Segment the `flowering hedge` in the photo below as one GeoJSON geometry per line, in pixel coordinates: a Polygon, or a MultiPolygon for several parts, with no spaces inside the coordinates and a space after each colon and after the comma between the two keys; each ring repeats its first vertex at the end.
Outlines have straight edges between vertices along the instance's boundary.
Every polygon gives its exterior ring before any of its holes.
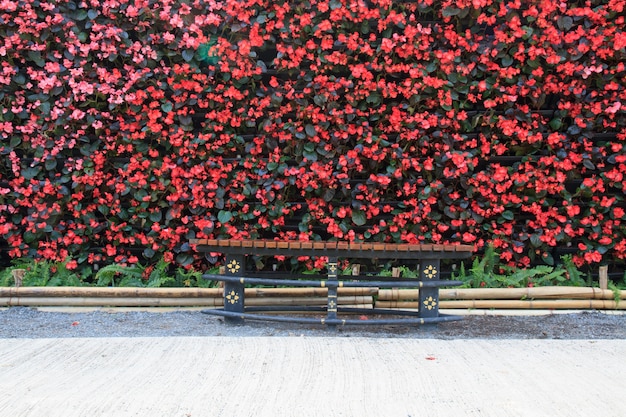
{"type": "Polygon", "coordinates": [[[70,269],[98,262],[136,262],[139,257],[167,259],[187,266],[196,259],[185,241],[193,237],[355,240],[485,244],[492,241],[509,264],[553,263],[558,249],[570,248],[579,266],[626,259],[625,209],[626,153],[624,0],[558,2],[543,0],[419,0],[408,2],[349,0],[188,0],[0,0],[0,155],[0,242],[10,257],[33,256],[70,261],[70,269]]]}

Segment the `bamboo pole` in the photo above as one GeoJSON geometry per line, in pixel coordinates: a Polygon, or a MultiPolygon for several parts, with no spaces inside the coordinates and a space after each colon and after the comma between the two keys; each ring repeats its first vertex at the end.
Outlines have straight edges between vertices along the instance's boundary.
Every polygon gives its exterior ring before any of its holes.
{"type": "Polygon", "coordinates": [[[22,285],[23,279],[25,275],[26,271],[25,269],[15,269],[11,271],[11,273],[14,280],[15,286],[16,287],[21,287],[22,285]]]}
{"type": "MultiPolygon", "coordinates": [[[[224,305],[223,298],[175,298],[139,297],[129,298],[114,297],[110,298],[104,297],[19,297],[11,298],[3,296],[0,300],[0,306],[8,307],[19,306],[53,306],[76,307],[220,307],[224,305]]],[[[251,307],[258,306],[274,306],[278,308],[286,306],[327,306],[327,298],[306,298],[253,298],[246,301],[246,305],[251,307]]],[[[338,297],[338,306],[345,307],[373,308],[373,297],[338,297]]]]}
{"type": "Polygon", "coordinates": [[[22,287],[18,288],[12,287],[0,287],[0,297],[106,297],[114,297],[127,298],[131,297],[148,298],[205,298],[217,297],[223,295],[223,290],[216,288],[144,288],[118,287],[22,287]]]}
{"type": "MultiPolygon", "coordinates": [[[[204,289],[200,288],[112,288],[90,287],[0,287],[0,306],[180,306],[197,306],[218,307],[223,305],[223,289],[217,288],[204,289]]],[[[504,309],[518,308],[573,309],[626,309],[626,301],[616,304],[614,291],[588,287],[537,287],[531,288],[496,289],[440,289],[440,308],[452,308],[469,309],[473,308],[504,309]]],[[[339,296],[338,303],[342,306],[353,305],[364,306],[373,305],[373,296],[378,295],[378,299],[375,305],[380,308],[417,308],[418,289],[386,289],[351,287],[338,288],[339,296]]],[[[278,305],[326,305],[327,288],[320,288],[298,287],[300,288],[245,288],[246,304],[251,306],[278,305]]],[[[622,290],[617,294],[621,300],[626,300],[626,291],[622,290]]]]}
{"type": "Polygon", "coordinates": [[[168,298],[146,297],[11,297],[0,297],[0,306],[10,307],[13,306],[57,306],[72,307],[76,306],[85,307],[157,307],[216,307],[223,306],[223,298],[168,298]]]}
{"type": "Polygon", "coordinates": [[[606,290],[608,287],[608,266],[604,265],[599,267],[599,287],[602,289],[606,290]]]}
{"type": "MultiPolygon", "coordinates": [[[[616,303],[615,300],[565,300],[557,299],[555,300],[448,300],[450,301],[441,300],[439,304],[439,309],[570,309],[621,310],[626,310],[626,302],[616,303]]],[[[376,301],[375,308],[400,309],[417,309],[419,304],[417,301],[376,301]]]]}
{"type": "MultiPolygon", "coordinates": [[[[572,298],[575,299],[589,299],[612,300],[616,297],[613,291],[590,287],[568,287],[551,286],[547,287],[519,288],[509,288],[497,289],[487,288],[465,289],[440,289],[440,299],[472,300],[477,299],[535,299],[539,298],[554,299],[572,298]]],[[[418,298],[419,290],[413,289],[380,289],[378,293],[378,299],[385,301],[414,300],[418,298]]],[[[618,293],[620,299],[626,300],[626,290],[622,290],[618,293]]]]}
{"type": "MultiPolygon", "coordinates": [[[[120,291],[116,288],[100,288],[95,291],[83,291],[83,287],[76,291],[63,291],[63,288],[35,288],[35,290],[46,289],[53,291],[29,291],[33,289],[29,287],[28,291],[10,292],[14,295],[0,295],[0,306],[123,306],[127,307],[136,306],[154,307],[159,306],[203,306],[214,307],[223,306],[223,291],[219,289],[210,289],[199,292],[205,297],[198,297],[199,293],[189,289],[183,292],[155,291],[157,289],[138,289],[147,291],[120,291]],[[184,293],[190,295],[185,298],[184,293]]],[[[272,289],[277,291],[266,291],[261,294],[256,288],[246,289],[246,296],[249,289],[252,296],[246,300],[246,305],[252,306],[291,305],[327,305],[327,298],[325,293],[320,296],[311,296],[311,292],[293,292],[290,288],[272,289]]],[[[337,300],[339,306],[352,305],[373,305],[373,295],[340,295],[337,300]]],[[[366,293],[372,291],[346,291],[350,293],[366,293]]]]}
{"type": "MultiPolygon", "coordinates": [[[[126,298],[130,297],[183,298],[202,298],[223,297],[223,288],[140,288],[118,287],[12,287],[0,287],[0,297],[119,297],[126,298]]],[[[245,297],[263,297],[286,296],[300,297],[315,296],[326,296],[328,288],[315,288],[302,287],[298,288],[245,288],[245,297]]],[[[338,289],[338,295],[357,296],[374,295],[378,293],[378,288],[364,288],[345,287],[338,289]]]]}

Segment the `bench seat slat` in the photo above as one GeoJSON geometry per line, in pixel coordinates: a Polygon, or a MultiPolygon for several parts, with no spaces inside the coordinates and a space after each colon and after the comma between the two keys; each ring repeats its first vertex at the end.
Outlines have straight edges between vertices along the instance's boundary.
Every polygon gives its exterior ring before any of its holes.
{"type": "Polygon", "coordinates": [[[190,243],[198,246],[198,250],[202,252],[225,252],[265,255],[302,256],[330,256],[341,257],[346,256],[357,257],[361,256],[366,257],[386,256],[391,258],[414,259],[424,259],[469,258],[475,249],[472,245],[452,244],[426,244],[359,242],[284,241],[278,240],[257,240],[199,239],[191,239],[190,243]]]}

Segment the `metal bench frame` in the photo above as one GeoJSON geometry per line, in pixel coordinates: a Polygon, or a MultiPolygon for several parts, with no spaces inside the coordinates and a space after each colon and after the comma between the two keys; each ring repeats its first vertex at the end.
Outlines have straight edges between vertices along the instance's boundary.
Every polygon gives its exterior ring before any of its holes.
{"type": "Polygon", "coordinates": [[[224,308],[203,310],[203,313],[222,316],[235,323],[246,319],[301,323],[313,323],[330,325],[413,324],[426,324],[457,320],[462,317],[439,314],[439,288],[443,286],[457,286],[463,284],[459,281],[440,280],[440,262],[444,259],[463,259],[471,257],[474,247],[469,245],[448,245],[323,242],[266,241],[262,240],[230,240],[197,239],[189,241],[201,253],[225,253],[225,274],[204,274],[202,278],[224,282],[224,308]],[[246,284],[257,285],[278,285],[316,287],[328,288],[326,308],[297,307],[281,308],[282,311],[318,311],[327,315],[322,318],[259,314],[273,308],[245,307],[244,289],[246,284]],[[246,277],[246,255],[275,256],[296,256],[327,257],[327,279],[315,280],[299,280],[246,277]],[[337,306],[337,290],[341,287],[370,287],[419,288],[419,311],[402,310],[342,308],[337,306]],[[378,281],[367,281],[339,280],[337,262],[340,259],[381,259],[418,261],[420,266],[420,278],[409,281],[400,281],[386,278],[378,281]],[[399,318],[364,320],[339,318],[337,313],[356,313],[404,316],[399,318]]]}

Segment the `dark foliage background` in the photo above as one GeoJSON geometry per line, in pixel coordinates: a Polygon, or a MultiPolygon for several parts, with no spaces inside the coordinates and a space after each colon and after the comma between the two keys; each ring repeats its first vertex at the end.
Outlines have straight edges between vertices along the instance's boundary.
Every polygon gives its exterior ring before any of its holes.
{"type": "Polygon", "coordinates": [[[187,265],[202,261],[186,243],[189,238],[263,238],[414,242],[494,244],[505,262],[519,266],[558,262],[560,254],[571,253],[580,267],[605,262],[622,269],[626,256],[624,180],[626,156],[624,0],[559,2],[534,0],[414,1],[410,2],[321,0],[301,1],[156,1],[67,1],[5,0],[0,3],[0,246],[5,257],[40,257],[67,261],[70,268],[89,268],[91,264],[164,259],[187,265]]]}

